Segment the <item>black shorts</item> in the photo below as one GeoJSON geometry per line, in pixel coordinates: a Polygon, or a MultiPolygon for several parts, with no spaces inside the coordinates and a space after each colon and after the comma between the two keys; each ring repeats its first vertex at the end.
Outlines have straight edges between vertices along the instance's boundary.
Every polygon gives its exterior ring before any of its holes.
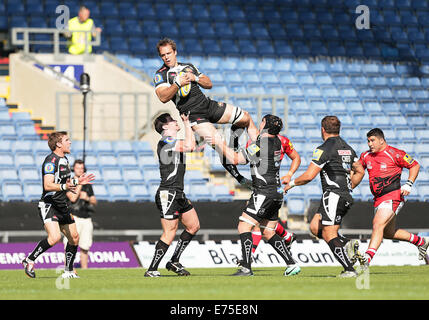
{"type": "Polygon", "coordinates": [[[59,223],[60,225],[71,224],[75,223],[74,217],[73,216],[70,211],[71,210],[61,210],[56,207],[51,203],[42,201],[39,201],[38,207],[39,213],[40,218],[41,218],[43,223],[45,224],[46,222],[55,221],[59,223]]]}
{"type": "Polygon", "coordinates": [[[217,123],[222,117],[226,109],[226,103],[222,102],[218,102],[210,99],[199,107],[191,110],[189,118],[191,125],[192,126],[196,124],[205,123],[203,122],[217,123]]]}
{"type": "Polygon", "coordinates": [[[317,212],[321,215],[322,219],[322,225],[340,225],[343,218],[349,210],[353,204],[353,200],[347,197],[342,196],[333,192],[325,191],[321,200],[320,205],[317,212]]]}
{"type": "Polygon", "coordinates": [[[168,190],[162,190],[158,189],[155,198],[155,202],[160,212],[160,217],[164,219],[171,220],[178,219],[180,215],[194,208],[190,200],[186,198],[186,196],[183,192],[168,190]]]}
{"type": "Polygon", "coordinates": [[[244,212],[259,222],[265,219],[266,220],[275,221],[278,219],[279,211],[282,206],[283,200],[282,196],[279,197],[278,194],[274,195],[268,195],[253,193],[251,197],[248,202],[244,212]]]}

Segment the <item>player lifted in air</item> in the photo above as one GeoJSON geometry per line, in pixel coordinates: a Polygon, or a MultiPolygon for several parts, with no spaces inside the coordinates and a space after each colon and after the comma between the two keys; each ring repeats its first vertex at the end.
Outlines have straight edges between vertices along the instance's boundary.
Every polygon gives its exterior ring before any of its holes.
{"type": "Polygon", "coordinates": [[[185,140],[181,140],[177,139],[177,134],[180,129],[178,123],[168,113],[164,113],[155,119],[154,124],[155,129],[162,137],[158,143],[157,152],[160,166],[161,182],[156,194],[155,201],[160,212],[161,222],[163,233],[156,245],[153,259],[148,269],[145,274],[146,277],[159,277],[158,267],[160,262],[166,253],[176,234],[179,219],[186,229],[181,234],[172,258],[166,265],[167,270],[174,272],[180,276],[188,276],[191,274],[180,264],[179,259],[181,255],[194,236],[200,228],[198,216],[190,201],[186,197],[184,190],[184,177],[186,169],[186,164],[185,153],[194,151],[195,145],[195,138],[191,128],[188,115],[181,114],[185,128],[185,140]]]}
{"type": "Polygon", "coordinates": [[[222,156],[225,152],[227,145],[225,141],[217,131],[213,124],[231,124],[232,136],[236,136],[238,131],[242,131],[244,127],[249,131],[258,131],[249,113],[240,108],[223,102],[218,102],[210,99],[203,94],[200,88],[208,89],[212,89],[212,83],[210,79],[207,75],[201,73],[193,64],[178,62],[177,57],[177,50],[176,43],[170,39],[166,38],[159,41],[157,46],[158,53],[163,62],[162,66],[156,73],[153,79],[155,87],[155,91],[160,101],[166,103],[170,101],[174,102],[180,114],[190,113],[189,118],[193,131],[205,139],[209,139],[215,143],[215,148],[221,156],[221,161],[225,168],[242,184],[249,182],[235,170],[234,166],[228,164],[222,156]]]}
{"type": "Polygon", "coordinates": [[[383,131],[378,128],[374,128],[367,133],[367,137],[368,145],[370,150],[361,154],[360,161],[369,174],[370,188],[374,198],[375,215],[373,221],[373,227],[371,239],[363,260],[364,267],[368,267],[376,252],[380,246],[383,238],[407,241],[417,246],[419,250],[419,259],[424,261],[429,244],[429,238],[420,237],[405,230],[396,228],[396,217],[404,204],[404,197],[409,195],[419,172],[420,166],[417,161],[405,152],[388,145],[385,140],[383,131]],[[407,182],[401,188],[401,175],[403,168],[409,169],[409,174],[407,182]]]}
{"type": "Polygon", "coordinates": [[[338,262],[344,267],[344,271],[340,275],[340,277],[354,277],[358,275],[354,269],[352,260],[358,252],[354,245],[356,242],[352,242],[338,234],[338,232],[342,219],[353,204],[353,199],[351,195],[352,190],[361,180],[364,174],[364,170],[361,165],[354,150],[339,136],[341,121],[335,116],[325,116],[321,122],[321,132],[324,143],[315,149],[311,162],[307,170],[302,175],[286,184],[285,192],[296,186],[304,185],[310,182],[320,173],[323,193],[319,208],[311,223],[311,230],[313,234],[323,238],[329,246],[338,262]]]}
{"type": "Polygon", "coordinates": [[[262,231],[262,236],[276,251],[286,262],[287,267],[284,273],[285,276],[291,276],[300,273],[300,268],[292,257],[283,238],[276,234],[275,229],[277,222],[279,210],[281,208],[283,200],[283,192],[280,181],[279,173],[282,150],[282,142],[278,135],[283,126],[281,119],[273,115],[266,115],[263,118],[259,128],[260,134],[256,137],[249,134],[251,141],[245,149],[237,153],[231,149],[227,149],[225,155],[232,164],[244,164],[250,162],[252,179],[253,184],[252,187],[253,192],[244,211],[239,219],[238,229],[240,237],[242,250],[242,259],[239,265],[239,270],[233,275],[238,276],[249,276],[253,275],[251,267],[252,237],[251,231],[255,226],[259,226],[262,231]]]}
{"type": "Polygon", "coordinates": [[[80,194],[82,186],[90,183],[95,178],[93,174],[84,174],[79,177],[71,178],[71,172],[68,160],[65,155],[70,153],[71,142],[66,132],[61,131],[50,134],[48,142],[49,148],[53,151],[45,158],[42,168],[43,193],[38,206],[40,218],[48,235],[48,237],[40,241],[34,249],[22,262],[26,274],[32,278],[36,278],[34,267],[34,263],[39,256],[61,240],[61,232],[67,237],[68,243],[65,249],[65,270],[61,277],[65,278],[78,278],[73,269],[73,265],[75,258],[79,241],[79,236],[76,227],[74,219],[68,206],[68,200],[75,194],[80,194]]]}

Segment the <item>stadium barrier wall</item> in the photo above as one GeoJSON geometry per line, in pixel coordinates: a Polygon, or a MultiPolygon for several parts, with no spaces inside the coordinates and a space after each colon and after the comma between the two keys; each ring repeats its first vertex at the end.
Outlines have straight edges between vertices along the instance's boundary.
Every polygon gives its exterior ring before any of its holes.
{"type": "MultiPolygon", "coordinates": [[[[160,229],[159,212],[154,202],[109,202],[99,201],[93,219],[97,229],[121,230],[126,229],[160,229]]],[[[237,229],[238,219],[247,203],[242,199],[230,202],[192,202],[199,216],[201,228],[206,229],[237,229]]],[[[0,231],[21,230],[42,230],[42,226],[37,209],[37,202],[0,202],[0,231]]],[[[397,217],[397,226],[402,228],[419,229],[429,229],[429,202],[407,202],[397,217]]],[[[345,217],[341,227],[345,229],[372,229],[373,207],[372,202],[356,202],[345,217]]],[[[319,202],[312,202],[308,212],[308,219],[311,219],[318,207],[319,202]]]]}
{"type": "MultiPolygon", "coordinates": [[[[239,241],[234,242],[229,240],[224,240],[219,242],[211,241],[200,242],[192,241],[181,256],[181,264],[190,268],[206,268],[237,267],[237,259],[242,259],[241,246],[239,241]]],[[[291,248],[292,256],[299,265],[304,267],[327,266],[341,266],[334,257],[329,247],[324,241],[312,240],[295,241],[291,248]]],[[[409,243],[389,240],[383,240],[382,244],[375,257],[370,264],[374,266],[380,266],[393,265],[397,266],[410,265],[425,265],[425,261],[418,260],[418,251],[417,247],[409,243]]],[[[286,265],[283,260],[269,244],[262,241],[253,255],[253,267],[282,267],[286,265]]],[[[134,248],[143,268],[148,268],[152,260],[155,249],[155,242],[142,241],[135,244],[134,248]]],[[[160,264],[160,268],[165,268],[165,264],[169,261],[174,252],[176,242],[174,241],[160,264]]],[[[364,253],[370,243],[365,241],[360,241],[359,250],[364,253]]]]}
{"type": "MultiPolygon", "coordinates": [[[[88,255],[88,268],[133,268],[141,266],[139,261],[133,251],[132,247],[129,242],[94,242],[88,255]]],[[[21,261],[33,250],[37,243],[10,243],[6,244],[0,244],[0,269],[22,269],[21,261]]],[[[64,244],[60,243],[55,245],[37,259],[35,265],[36,269],[49,269],[56,268],[60,266],[64,266],[65,257],[64,252],[64,244]]],[[[80,248],[75,258],[75,266],[79,266],[80,258],[80,248]]]]}

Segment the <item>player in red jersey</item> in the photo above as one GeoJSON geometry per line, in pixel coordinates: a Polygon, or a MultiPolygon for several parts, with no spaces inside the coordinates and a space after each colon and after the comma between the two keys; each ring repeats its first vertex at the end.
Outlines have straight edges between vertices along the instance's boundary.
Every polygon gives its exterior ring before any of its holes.
{"type": "Polygon", "coordinates": [[[427,249],[429,244],[429,238],[420,237],[405,230],[396,228],[396,216],[404,204],[404,196],[408,196],[412,190],[412,186],[416,179],[421,165],[409,155],[403,151],[388,145],[385,140],[383,131],[378,128],[374,128],[367,133],[367,139],[370,150],[361,154],[360,161],[365,169],[368,171],[371,191],[374,196],[375,215],[373,221],[373,230],[369,246],[361,263],[368,267],[370,262],[373,258],[381,243],[383,238],[407,241],[417,246],[419,250],[419,259],[423,260],[425,258],[427,249]],[[401,187],[400,181],[403,168],[409,169],[409,176],[407,182],[401,187]]]}

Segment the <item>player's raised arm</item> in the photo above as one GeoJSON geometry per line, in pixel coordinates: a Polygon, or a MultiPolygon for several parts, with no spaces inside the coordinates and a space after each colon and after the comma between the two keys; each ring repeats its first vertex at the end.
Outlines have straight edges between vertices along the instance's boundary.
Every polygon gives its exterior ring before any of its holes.
{"type": "Polygon", "coordinates": [[[54,191],[56,192],[61,191],[75,191],[76,187],[69,179],[66,183],[62,184],[55,183],[54,176],[55,175],[47,174],[43,176],[43,182],[45,191],[49,192],[54,191]]]}
{"type": "Polygon", "coordinates": [[[309,183],[310,182],[319,174],[322,169],[323,168],[319,167],[312,162],[311,162],[309,166],[305,172],[302,175],[295,179],[290,181],[286,186],[284,189],[285,192],[296,186],[304,185],[309,183]]]}
{"type": "Polygon", "coordinates": [[[189,117],[189,113],[187,114],[182,114],[181,117],[183,121],[185,129],[185,139],[183,140],[179,140],[176,142],[175,151],[180,152],[191,152],[195,149],[196,145],[195,135],[194,134],[190,124],[189,117]]]}
{"type": "MultiPolygon", "coordinates": [[[[185,74],[183,75],[178,75],[174,78],[173,85],[163,85],[157,86],[155,92],[161,102],[166,103],[173,99],[180,88],[190,83],[191,82],[185,74]]],[[[156,82],[156,77],[155,80],[156,82]]]]}
{"type": "Polygon", "coordinates": [[[192,72],[186,72],[186,79],[190,81],[191,82],[195,82],[200,86],[205,89],[211,89],[213,85],[212,84],[211,79],[207,76],[203,74],[196,75],[192,72]]]}

